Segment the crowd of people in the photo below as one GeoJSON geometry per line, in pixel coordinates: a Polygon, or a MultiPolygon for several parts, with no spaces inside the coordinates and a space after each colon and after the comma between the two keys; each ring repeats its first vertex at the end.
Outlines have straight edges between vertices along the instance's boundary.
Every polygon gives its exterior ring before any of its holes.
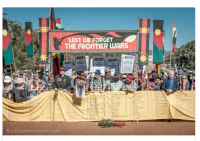
{"type": "Polygon", "coordinates": [[[107,67],[105,70],[105,75],[102,75],[102,72],[100,70],[96,70],[94,73],[90,72],[86,73],[83,71],[74,72],[71,78],[65,74],[65,68],[60,68],[60,73],[54,77],[47,69],[45,72],[37,70],[36,68],[34,72],[26,70],[20,70],[15,72],[11,72],[10,68],[7,68],[7,71],[3,73],[3,97],[11,101],[16,102],[21,102],[29,100],[45,91],[56,90],[63,89],[61,90],[75,93],[77,86],[85,86],[85,92],[92,92],[97,91],[101,93],[105,91],[124,91],[128,92],[143,91],[165,91],[168,93],[172,93],[178,90],[182,91],[187,90],[195,90],[195,76],[193,73],[185,74],[180,74],[173,71],[165,72],[161,72],[160,76],[155,70],[150,72],[146,71],[143,73],[139,70],[130,74],[119,74],[116,71],[112,77],[111,72],[111,68],[107,67]]]}

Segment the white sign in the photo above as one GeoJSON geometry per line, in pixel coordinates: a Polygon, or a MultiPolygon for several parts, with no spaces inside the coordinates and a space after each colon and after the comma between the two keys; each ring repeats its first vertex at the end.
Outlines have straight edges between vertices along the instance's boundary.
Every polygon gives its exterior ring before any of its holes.
{"type": "Polygon", "coordinates": [[[102,56],[96,56],[94,57],[93,58],[93,72],[97,71],[95,70],[100,70],[101,71],[101,75],[105,75],[105,58],[102,56]]]}
{"type": "Polygon", "coordinates": [[[81,86],[77,86],[76,84],[76,98],[84,98],[85,96],[85,85],[81,86]]]}
{"type": "Polygon", "coordinates": [[[135,61],[135,56],[122,54],[121,61],[121,73],[133,73],[134,70],[133,70],[135,63],[134,65],[135,61]]]}
{"type": "Polygon", "coordinates": [[[116,57],[110,57],[106,59],[107,61],[106,65],[107,63],[107,67],[110,67],[111,69],[111,75],[113,76],[115,72],[116,72],[120,73],[119,66],[119,59],[116,57]]]}
{"type": "Polygon", "coordinates": [[[75,72],[79,71],[83,71],[86,72],[87,70],[86,61],[85,56],[76,56],[75,59],[75,72]]]}
{"type": "Polygon", "coordinates": [[[68,75],[71,79],[72,73],[72,64],[73,64],[72,60],[66,60],[68,61],[63,61],[63,67],[66,69],[65,74],[66,75],[68,75]]]}
{"type": "Polygon", "coordinates": [[[90,64],[90,73],[91,71],[94,75],[93,68],[93,59],[91,57],[90,64]]]}

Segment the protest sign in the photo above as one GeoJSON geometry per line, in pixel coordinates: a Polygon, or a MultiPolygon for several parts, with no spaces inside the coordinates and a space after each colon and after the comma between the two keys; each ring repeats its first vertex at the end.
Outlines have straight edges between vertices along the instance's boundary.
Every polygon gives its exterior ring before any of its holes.
{"type": "Polygon", "coordinates": [[[68,75],[71,79],[72,73],[72,64],[73,64],[72,60],[65,60],[67,61],[63,61],[63,66],[66,70],[65,73],[65,75],[68,75]]]}
{"type": "Polygon", "coordinates": [[[105,58],[102,56],[97,56],[93,57],[93,71],[94,73],[97,69],[101,71],[101,75],[105,75],[105,58]]]}
{"type": "Polygon", "coordinates": [[[119,59],[116,57],[110,57],[106,59],[107,63],[106,63],[108,68],[109,66],[111,69],[111,75],[113,76],[115,72],[116,72],[120,73],[119,66],[119,59]]]}
{"type": "Polygon", "coordinates": [[[131,73],[135,70],[133,70],[135,63],[135,56],[122,54],[121,63],[121,73],[131,73]]]}
{"type": "Polygon", "coordinates": [[[75,59],[75,72],[79,71],[83,71],[86,72],[87,70],[86,61],[85,56],[76,56],[75,59]]]}

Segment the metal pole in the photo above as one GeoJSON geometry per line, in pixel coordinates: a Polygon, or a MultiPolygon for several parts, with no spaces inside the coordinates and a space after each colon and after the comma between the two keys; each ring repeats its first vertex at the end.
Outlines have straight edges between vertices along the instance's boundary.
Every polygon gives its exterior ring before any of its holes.
{"type": "MultiPolygon", "coordinates": [[[[48,53],[48,63],[49,67],[48,65],[49,69],[48,67],[49,71],[49,78],[51,73],[50,72],[52,66],[49,65],[51,65],[50,60],[51,62],[51,58],[49,57],[51,57],[50,50],[50,36],[49,32],[48,31],[47,37],[48,35],[49,34],[49,37],[46,38],[49,38],[49,42],[48,45],[49,49],[47,53],[48,53]]],[[[51,16],[49,13],[49,30],[51,26],[50,18],[51,20],[51,16]]],[[[51,7],[50,9],[50,13],[51,13],[51,7]]],[[[46,71],[45,69],[44,71],[46,71]]]]}
{"type": "Polygon", "coordinates": [[[138,47],[139,43],[139,20],[140,18],[138,16],[138,27],[137,40],[137,52],[135,58],[135,64],[134,71],[135,69],[137,73],[136,63],[137,64],[139,68],[138,56],[139,57],[138,47]]]}

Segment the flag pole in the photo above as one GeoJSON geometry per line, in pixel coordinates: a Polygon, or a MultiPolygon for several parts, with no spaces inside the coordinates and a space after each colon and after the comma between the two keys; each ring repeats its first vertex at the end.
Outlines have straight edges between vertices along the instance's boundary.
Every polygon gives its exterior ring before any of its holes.
{"type": "Polygon", "coordinates": [[[173,34],[172,36],[173,25],[173,21],[172,20],[172,25],[171,36],[172,34],[171,39],[171,46],[170,59],[170,71],[171,69],[171,58],[172,46],[173,36],[172,38],[173,34]]]}
{"type": "MultiPolygon", "coordinates": [[[[52,59],[50,58],[51,57],[51,54],[50,54],[50,34],[49,34],[49,37],[46,38],[49,38],[49,43],[48,43],[49,50],[48,50],[48,64],[50,65],[48,66],[49,68],[48,69],[49,69],[49,77],[51,76],[50,70],[51,70],[51,67],[52,67],[50,61],[52,59]]],[[[50,16],[51,16],[51,7],[50,7],[50,14],[49,14],[49,29],[51,29],[50,27],[51,27],[51,23],[50,20],[51,20],[51,17],[50,16]]],[[[44,71],[46,71],[45,69],[44,71]]],[[[49,32],[48,32],[49,33],[49,32]]]]}
{"type": "MultiPolygon", "coordinates": [[[[136,64],[139,66],[138,58],[139,54],[138,50],[139,38],[137,38],[137,50],[135,58],[135,65],[134,70],[136,70],[136,73],[138,71],[136,67],[136,64]]],[[[139,37],[139,22],[140,18],[138,16],[138,28],[137,37],[139,37]]]]}
{"type": "MultiPolygon", "coordinates": [[[[32,59],[33,67],[33,72],[35,68],[34,57],[34,43],[33,46],[33,61],[32,59]]],[[[31,24],[32,34],[32,40],[33,40],[33,31],[32,22],[31,20],[31,24]]],[[[32,42],[33,42],[33,41],[32,41],[32,42]]]]}

